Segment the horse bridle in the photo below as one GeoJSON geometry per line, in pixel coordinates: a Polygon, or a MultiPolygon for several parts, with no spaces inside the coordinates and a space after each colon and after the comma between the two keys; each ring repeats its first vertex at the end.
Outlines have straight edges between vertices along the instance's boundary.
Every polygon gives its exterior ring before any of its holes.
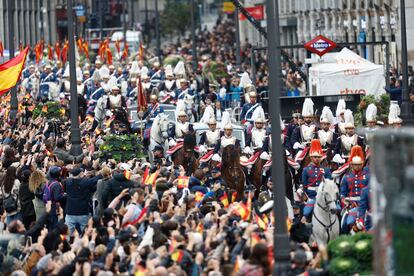
{"type": "Polygon", "coordinates": [[[331,241],[330,240],[330,230],[332,230],[332,226],[336,223],[337,217],[335,214],[334,219],[335,220],[331,221],[331,213],[329,209],[329,204],[335,201],[336,200],[328,200],[326,199],[326,195],[324,192],[325,184],[326,183],[322,182],[323,184],[321,192],[324,194],[323,199],[325,203],[326,206],[325,207],[321,206],[319,202],[316,199],[316,205],[324,211],[328,213],[329,217],[329,224],[327,225],[322,222],[316,215],[315,211],[314,210],[313,215],[318,222],[323,226],[327,234],[328,238],[327,242],[331,241]]]}

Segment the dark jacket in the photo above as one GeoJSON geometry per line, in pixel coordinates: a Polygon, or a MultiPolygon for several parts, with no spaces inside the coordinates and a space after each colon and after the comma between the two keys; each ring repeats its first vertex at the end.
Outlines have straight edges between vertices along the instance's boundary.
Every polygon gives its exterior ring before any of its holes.
{"type": "Polygon", "coordinates": [[[109,205],[112,200],[121,193],[122,190],[127,188],[131,188],[134,186],[134,182],[127,179],[125,177],[123,173],[118,173],[113,176],[113,177],[106,186],[103,193],[103,200],[107,207],[107,205],[109,205]]]}
{"type": "Polygon", "coordinates": [[[68,215],[73,215],[77,216],[84,215],[88,215],[89,211],[89,204],[91,200],[92,193],[96,191],[96,185],[101,176],[99,175],[92,178],[70,178],[66,180],[65,184],[66,193],[67,195],[65,213],[68,215]]]}
{"type": "Polygon", "coordinates": [[[21,213],[23,217],[35,216],[35,212],[32,200],[34,199],[34,194],[29,190],[29,186],[28,183],[22,182],[19,189],[19,199],[20,201],[21,213]]]}
{"type": "Polygon", "coordinates": [[[72,164],[73,162],[78,163],[80,163],[84,157],[84,155],[83,153],[77,156],[74,156],[69,153],[65,150],[60,148],[56,148],[54,151],[54,153],[58,159],[63,161],[66,164],[72,164]]]}
{"type": "MultiPolygon", "coordinates": [[[[57,205],[60,204],[62,208],[65,206],[65,202],[66,196],[63,189],[63,185],[58,181],[58,183],[53,183],[53,182],[57,181],[52,179],[48,181],[46,185],[50,188],[51,190],[51,200],[52,202],[50,215],[56,215],[57,213],[57,205]]],[[[45,190],[46,188],[46,186],[45,185],[45,190]]]]}

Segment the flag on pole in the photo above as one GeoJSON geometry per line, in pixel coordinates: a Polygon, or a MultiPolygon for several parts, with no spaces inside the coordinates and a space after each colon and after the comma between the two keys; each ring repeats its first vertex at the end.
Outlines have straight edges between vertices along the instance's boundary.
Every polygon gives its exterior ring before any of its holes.
{"type": "Polygon", "coordinates": [[[160,171],[158,169],[157,171],[148,176],[148,177],[145,182],[145,185],[152,185],[154,188],[156,180],[160,171]]]}
{"type": "Polygon", "coordinates": [[[115,47],[117,51],[118,54],[120,54],[120,43],[118,38],[115,43],[115,47]]]}
{"type": "Polygon", "coordinates": [[[123,43],[125,44],[122,55],[121,59],[122,58],[124,60],[126,60],[128,57],[129,47],[128,49],[128,44],[127,42],[123,43]]]}
{"type": "Polygon", "coordinates": [[[48,58],[51,62],[53,59],[53,53],[52,48],[50,44],[48,44],[47,48],[48,46],[48,58]]]}
{"type": "Polygon", "coordinates": [[[143,111],[147,106],[146,98],[145,97],[143,88],[142,84],[141,77],[138,77],[137,94],[137,104],[138,112],[143,111]]]}
{"type": "Polygon", "coordinates": [[[140,42],[139,51],[138,56],[140,61],[143,61],[144,59],[144,48],[142,42],[140,42]]]}
{"type": "Polygon", "coordinates": [[[82,45],[84,53],[85,53],[85,56],[88,60],[89,58],[89,53],[88,42],[86,41],[84,41],[83,45],[82,45]]]}
{"type": "Polygon", "coordinates": [[[236,201],[237,196],[237,192],[236,191],[232,193],[231,203],[232,201],[232,203],[236,201]]]}
{"type": "Polygon", "coordinates": [[[2,95],[16,85],[16,84],[20,78],[21,73],[24,66],[29,47],[27,47],[24,51],[20,52],[20,54],[14,58],[0,65],[0,96],[2,95]]]}
{"type": "Polygon", "coordinates": [[[3,57],[4,55],[4,47],[2,42],[0,40],[0,57],[3,57]]]}
{"type": "Polygon", "coordinates": [[[60,42],[59,44],[58,40],[55,44],[55,52],[58,60],[60,60],[61,56],[60,42]]]}

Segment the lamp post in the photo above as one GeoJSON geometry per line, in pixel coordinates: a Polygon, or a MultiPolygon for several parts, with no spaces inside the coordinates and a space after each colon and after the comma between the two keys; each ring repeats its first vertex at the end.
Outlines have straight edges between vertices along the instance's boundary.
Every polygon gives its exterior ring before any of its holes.
{"type": "Polygon", "coordinates": [[[241,66],[240,45],[240,41],[239,22],[239,16],[237,7],[234,11],[234,17],[235,29],[236,47],[236,65],[239,70],[241,66]]]}
{"type": "MultiPolygon", "coordinates": [[[[15,10],[14,4],[15,0],[8,0],[7,7],[8,19],[8,23],[9,35],[8,40],[9,56],[9,60],[13,58],[14,58],[15,53],[14,36],[14,8],[15,10]]],[[[18,108],[17,91],[15,85],[11,90],[11,108],[10,112],[9,117],[12,120],[16,119],[18,108]]]]}
{"type": "Polygon", "coordinates": [[[72,154],[77,155],[81,154],[82,150],[80,140],[80,133],[78,117],[78,103],[77,92],[76,73],[75,50],[74,25],[73,3],[71,2],[74,0],[67,0],[68,24],[69,51],[69,62],[70,84],[70,102],[71,134],[71,143],[72,145],[71,150],[72,154]]]}
{"type": "Polygon", "coordinates": [[[411,107],[409,99],[408,76],[408,70],[407,47],[407,40],[406,25],[405,4],[405,0],[400,0],[401,24],[401,47],[402,69],[403,76],[402,81],[402,105],[401,103],[402,118],[410,124],[413,116],[412,115],[411,107]]]}
{"type": "Polygon", "coordinates": [[[160,34],[160,30],[159,13],[158,4],[158,0],[155,0],[155,23],[156,41],[156,55],[158,58],[158,60],[161,64],[161,51],[160,34]]]}
{"type": "Polygon", "coordinates": [[[124,48],[125,48],[128,42],[127,41],[127,23],[126,14],[127,4],[127,0],[123,0],[123,35],[124,48]]]}
{"type": "Polygon", "coordinates": [[[195,31],[196,27],[195,18],[195,4],[194,0],[191,0],[190,4],[191,18],[191,30],[192,50],[192,62],[194,74],[196,71],[198,66],[197,57],[196,39],[196,35],[195,31]]]}
{"type": "Polygon", "coordinates": [[[275,262],[273,275],[286,275],[289,267],[290,260],[289,249],[289,239],[287,233],[286,219],[287,217],[287,210],[285,202],[285,190],[284,163],[282,157],[284,153],[281,143],[280,101],[279,94],[282,90],[280,76],[281,78],[281,51],[280,46],[279,11],[277,0],[266,0],[267,21],[268,43],[268,62],[270,71],[269,74],[269,95],[270,101],[269,105],[271,106],[270,113],[272,140],[272,147],[273,151],[272,156],[273,196],[274,204],[273,209],[275,221],[273,251],[275,262]]]}

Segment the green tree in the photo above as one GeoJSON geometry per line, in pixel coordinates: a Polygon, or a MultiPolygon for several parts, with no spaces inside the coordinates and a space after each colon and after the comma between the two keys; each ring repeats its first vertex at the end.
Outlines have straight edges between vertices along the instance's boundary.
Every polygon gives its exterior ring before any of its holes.
{"type": "Polygon", "coordinates": [[[175,34],[184,35],[186,30],[188,30],[191,26],[191,13],[189,0],[188,2],[175,2],[172,0],[167,0],[164,10],[160,16],[161,32],[164,34],[174,35],[175,34]]]}

